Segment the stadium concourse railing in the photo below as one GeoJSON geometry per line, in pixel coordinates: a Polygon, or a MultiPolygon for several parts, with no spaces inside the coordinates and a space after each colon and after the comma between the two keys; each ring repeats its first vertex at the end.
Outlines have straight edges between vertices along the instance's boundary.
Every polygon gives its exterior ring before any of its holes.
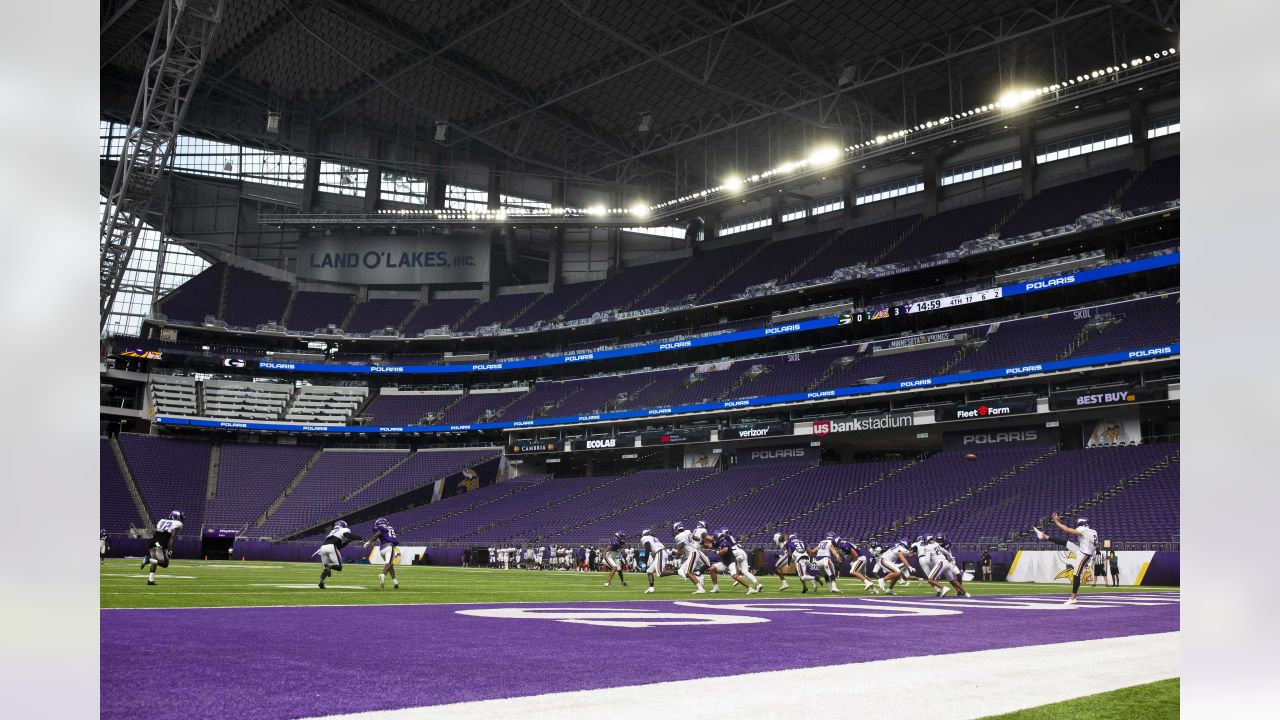
{"type": "Polygon", "coordinates": [[[684,405],[567,416],[492,422],[441,425],[401,426],[374,426],[290,424],[157,415],[154,421],[157,425],[204,428],[272,431],[327,434],[360,433],[389,434],[420,433],[439,433],[530,428],[635,419],[675,417],[703,413],[835,399],[895,391],[919,389],[1077,369],[1127,362],[1158,359],[1180,355],[1180,342],[1167,345],[1007,367],[970,371],[932,377],[769,396],[684,405]]]}
{"type": "MultiPolygon", "coordinates": [[[[426,374],[482,373],[524,368],[549,367],[626,357],[630,357],[732,343],[778,335],[808,332],[845,324],[860,316],[869,319],[902,314],[914,314],[1068,287],[1180,265],[1180,252],[1175,250],[1148,257],[1062,274],[1026,280],[988,288],[970,290],[946,297],[930,296],[898,305],[858,309],[836,315],[733,332],[711,332],[689,336],[678,335],[662,341],[650,343],[616,344],[605,349],[580,350],[572,353],[548,354],[487,360],[482,362],[435,365],[365,365],[342,363],[301,363],[257,360],[257,368],[271,371],[343,374],[426,374]]],[[[787,314],[802,313],[804,308],[787,314]]]]}

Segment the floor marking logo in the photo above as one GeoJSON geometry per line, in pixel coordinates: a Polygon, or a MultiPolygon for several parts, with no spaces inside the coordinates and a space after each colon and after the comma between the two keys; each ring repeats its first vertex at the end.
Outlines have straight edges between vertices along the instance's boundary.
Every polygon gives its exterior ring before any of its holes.
{"type": "Polygon", "coordinates": [[[674,605],[701,609],[730,610],[748,612],[803,612],[807,614],[871,618],[892,618],[910,616],[942,616],[963,614],[959,610],[937,607],[925,607],[858,604],[859,600],[841,602],[803,601],[778,601],[727,603],[720,602],[704,603],[689,601],[676,601],[674,605]]]}
{"type": "Polygon", "coordinates": [[[643,628],[685,625],[734,625],[770,622],[765,618],[747,616],[670,612],[646,609],[566,608],[523,608],[505,607],[459,610],[456,614],[477,617],[512,619],[540,619],[566,623],[625,628],[643,628]]]}

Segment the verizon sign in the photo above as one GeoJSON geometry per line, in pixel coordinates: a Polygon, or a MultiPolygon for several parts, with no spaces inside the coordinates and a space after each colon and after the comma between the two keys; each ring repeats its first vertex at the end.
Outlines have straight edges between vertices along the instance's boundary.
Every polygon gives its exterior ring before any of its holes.
{"type": "Polygon", "coordinates": [[[914,426],[914,417],[910,414],[883,414],[871,416],[831,420],[817,420],[812,422],[812,433],[819,436],[840,433],[903,428],[914,426]]]}

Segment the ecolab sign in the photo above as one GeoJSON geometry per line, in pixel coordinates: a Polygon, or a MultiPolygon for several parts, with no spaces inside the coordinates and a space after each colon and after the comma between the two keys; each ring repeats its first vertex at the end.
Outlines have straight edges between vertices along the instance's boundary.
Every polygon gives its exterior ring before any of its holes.
{"type": "Polygon", "coordinates": [[[813,421],[812,434],[822,436],[835,433],[872,430],[893,429],[913,426],[914,419],[913,415],[890,415],[887,414],[862,418],[852,418],[844,420],[823,420],[813,421]]]}
{"type": "Polygon", "coordinates": [[[585,443],[585,449],[596,449],[615,448],[617,445],[617,438],[609,438],[607,439],[588,439],[585,443]]]}

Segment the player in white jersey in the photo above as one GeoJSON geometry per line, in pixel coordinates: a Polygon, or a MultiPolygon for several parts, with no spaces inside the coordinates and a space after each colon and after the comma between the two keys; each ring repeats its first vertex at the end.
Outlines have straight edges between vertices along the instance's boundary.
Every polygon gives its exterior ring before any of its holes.
{"type": "Polygon", "coordinates": [[[815,578],[815,591],[819,580],[824,580],[827,584],[829,591],[835,593],[841,592],[836,584],[837,573],[835,564],[832,558],[832,551],[836,537],[834,532],[828,531],[814,548],[813,553],[812,573],[815,578]]]}
{"type": "Polygon", "coordinates": [[[949,591],[934,578],[942,569],[941,558],[935,554],[936,544],[934,534],[925,534],[918,537],[910,546],[920,565],[922,576],[929,585],[934,588],[935,596],[940,597],[949,591]]]}
{"type": "MultiPolygon", "coordinates": [[[[949,548],[950,543],[943,533],[939,533],[934,536],[934,543],[930,550],[934,559],[934,568],[932,578],[936,580],[947,580],[960,597],[972,597],[963,584],[964,577],[962,572],[949,548]]],[[[943,587],[938,593],[939,597],[945,596],[951,588],[943,587]]]]}
{"type": "Polygon", "coordinates": [[[100,563],[101,565],[106,555],[110,550],[110,544],[107,532],[104,527],[100,532],[100,563]]]}
{"type": "Polygon", "coordinates": [[[650,529],[646,528],[641,534],[640,547],[644,549],[647,563],[646,571],[648,578],[649,585],[644,593],[649,594],[655,591],[654,583],[656,578],[661,576],[669,558],[669,553],[661,542],[655,537],[650,529]]]}
{"type": "Polygon", "coordinates": [[[155,585],[155,574],[157,568],[167,568],[177,534],[182,529],[184,517],[182,512],[175,510],[170,513],[168,518],[162,519],[156,523],[154,532],[148,544],[147,555],[143,558],[142,569],[151,564],[147,585],[155,585]]]}
{"type": "Polygon", "coordinates": [[[700,546],[700,541],[694,537],[694,531],[686,529],[682,522],[677,522],[672,525],[674,537],[675,548],[680,560],[677,571],[679,576],[691,582],[695,588],[692,594],[701,594],[706,592],[700,572],[711,565],[700,546]]]}
{"type": "Polygon", "coordinates": [[[692,535],[693,544],[690,550],[695,559],[689,570],[700,576],[700,570],[704,564],[711,577],[712,586],[708,593],[719,593],[718,578],[719,572],[708,550],[710,548],[709,539],[714,540],[708,529],[705,521],[700,520],[695,525],[692,535]]]}
{"type": "Polygon", "coordinates": [[[326,579],[334,572],[342,570],[341,549],[351,542],[365,539],[351,532],[345,521],[338,520],[326,537],[322,545],[313,555],[320,557],[323,567],[318,587],[324,589],[326,579]]]}
{"type": "Polygon", "coordinates": [[[712,566],[716,571],[730,574],[736,582],[748,588],[747,594],[754,594],[763,590],[763,585],[750,571],[748,559],[744,549],[738,545],[736,538],[730,534],[728,528],[721,528],[714,537],[704,538],[703,543],[711,551],[710,556],[717,561],[712,566]]]}
{"type": "Polygon", "coordinates": [[[910,576],[911,569],[910,562],[910,541],[906,538],[899,538],[894,545],[881,554],[879,561],[888,574],[879,580],[879,588],[887,595],[894,595],[893,588],[899,580],[910,576]]]}
{"type": "Polygon", "coordinates": [[[1051,537],[1036,527],[1032,528],[1037,537],[1074,550],[1078,557],[1072,580],[1072,595],[1064,604],[1074,606],[1077,602],[1077,596],[1084,572],[1088,569],[1092,558],[1097,553],[1097,532],[1089,527],[1087,518],[1082,517],[1076,518],[1076,528],[1069,527],[1062,522],[1059,513],[1052,513],[1052,522],[1062,531],[1073,537],[1071,540],[1051,537]]]}

